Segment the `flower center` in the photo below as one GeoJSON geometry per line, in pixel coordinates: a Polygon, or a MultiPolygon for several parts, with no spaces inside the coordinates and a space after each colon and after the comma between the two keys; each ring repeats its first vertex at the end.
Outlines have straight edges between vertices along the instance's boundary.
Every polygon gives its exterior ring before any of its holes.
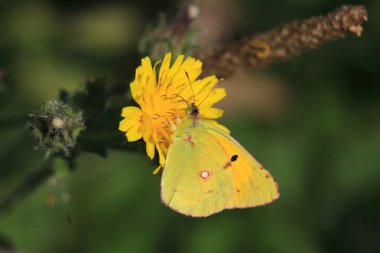
{"type": "Polygon", "coordinates": [[[144,112],[142,120],[143,124],[150,127],[151,138],[155,141],[167,143],[171,142],[171,136],[173,132],[172,124],[177,125],[178,119],[183,120],[185,113],[185,108],[183,104],[164,97],[156,96],[152,98],[153,102],[150,108],[144,108],[143,111],[144,112]]]}

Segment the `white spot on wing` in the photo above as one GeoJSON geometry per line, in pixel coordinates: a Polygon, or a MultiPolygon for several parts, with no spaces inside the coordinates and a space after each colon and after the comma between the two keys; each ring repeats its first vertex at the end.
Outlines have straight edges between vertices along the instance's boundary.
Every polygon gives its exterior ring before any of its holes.
{"type": "Polygon", "coordinates": [[[210,176],[210,172],[206,171],[201,171],[200,174],[200,176],[202,179],[206,179],[210,176]]]}

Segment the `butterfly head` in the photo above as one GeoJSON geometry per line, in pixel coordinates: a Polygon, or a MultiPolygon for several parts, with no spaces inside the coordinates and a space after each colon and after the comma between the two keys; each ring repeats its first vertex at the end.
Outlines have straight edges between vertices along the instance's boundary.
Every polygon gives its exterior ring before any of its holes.
{"type": "Polygon", "coordinates": [[[199,108],[196,104],[195,106],[195,103],[191,103],[188,108],[187,113],[190,117],[197,118],[198,118],[199,112],[199,108]]]}

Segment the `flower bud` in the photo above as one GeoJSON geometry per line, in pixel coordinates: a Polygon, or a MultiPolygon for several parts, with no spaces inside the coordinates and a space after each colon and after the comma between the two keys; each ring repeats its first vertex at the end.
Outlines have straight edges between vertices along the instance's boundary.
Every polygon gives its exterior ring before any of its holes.
{"type": "Polygon", "coordinates": [[[55,100],[51,100],[44,103],[40,110],[29,114],[29,120],[27,125],[32,135],[36,138],[37,144],[36,148],[41,149],[46,151],[46,158],[52,154],[61,153],[66,156],[70,156],[70,150],[74,148],[78,137],[81,131],[85,129],[84,118],[83,120],[82,112],[75,111],[67,104],[55,100]]]}

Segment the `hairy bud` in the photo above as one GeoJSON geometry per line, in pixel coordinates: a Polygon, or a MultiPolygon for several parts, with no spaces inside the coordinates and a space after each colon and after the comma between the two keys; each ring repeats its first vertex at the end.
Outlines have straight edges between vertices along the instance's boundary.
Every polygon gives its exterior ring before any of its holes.
{"type": "Polygon", "coordinates": [[[27,125],[31,133],[36,139],[38,149],[46,150],[46,158],[52,154],[61,153],[68,157],[71,149],[75,146],[77,138],[79,135],[85,128],[82,112],[75,111],[68,105],[56,100],[51,100],[44,103],[40,110],[29,114],[29,120],[27,125]]]}

